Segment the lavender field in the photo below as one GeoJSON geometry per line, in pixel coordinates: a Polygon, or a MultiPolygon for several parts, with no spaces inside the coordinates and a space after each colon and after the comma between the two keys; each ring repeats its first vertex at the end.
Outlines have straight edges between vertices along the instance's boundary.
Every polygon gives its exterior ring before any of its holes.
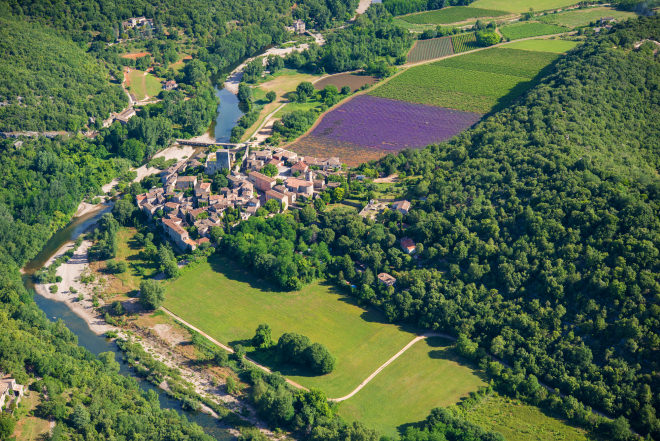
{"type": "Polygon", "coordinates": [[[385,153],[410,148],[419,148],[430,144],[447,140],[474,124],[481,118],[482,114],[431,106],[409,103],[396,100],[364,95],[360,95],[325,115],[310,135],[316,139],[326,139],[330,142],[350,143],[365,148],[381,150],[385,153]]]}

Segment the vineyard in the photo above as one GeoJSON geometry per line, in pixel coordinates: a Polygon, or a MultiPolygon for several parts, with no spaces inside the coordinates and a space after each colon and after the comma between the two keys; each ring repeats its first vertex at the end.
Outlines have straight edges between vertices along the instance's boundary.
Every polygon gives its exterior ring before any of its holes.
{"type": "Polygon", "coordinates": [[[453,46],[454,53],[459,53],[479,48],[476,40],[476,36],[474,32],[465,34],[461,34],[451,37],[453,46]]]}
{"type": "Polygon", "coordinates": [[[566,27],[543,23],[533,22],[529,22],[527,23],[517,23],[501,27],[500,30],[501,34],[508,40],[513,40],[530,37],[555,34],[571,31],[566,27]]]}
{"type": "Polygon", "coordinates": [[[449,24],[482,17],[495,17],[507,14],[507,12],[496,10],[477,8],[462,6],[456,6],[454,7],[448,7],[436,10],[403,16],[399,17],[405,21],[414,24],[449,24]]]}
{"type": "Polygon", "coordinates": [[[500,48],[493,48],[450,58],[429,64],[412,67],[371,92],[372,95],[416,103],[456,109],[464,111],[485,113],[509,103],[527,90],[532,84],[532,80],[545,67],[557,58],[557,54],[546,52],[500,48]]]}
{"type": "Polygon", "coordinates": [[[413,63],[443,57],[454,53],[452,45],[451,37],[443,37],[426,40],[418,40],[409,53],[407,59],[409,63],[413,63]]]}

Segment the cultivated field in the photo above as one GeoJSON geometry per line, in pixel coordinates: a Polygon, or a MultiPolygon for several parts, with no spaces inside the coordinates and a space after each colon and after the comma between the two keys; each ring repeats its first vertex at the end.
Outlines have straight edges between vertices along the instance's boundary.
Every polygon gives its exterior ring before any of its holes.
{"type": "Polygon", "coordinates": [[[412,24],[447,24],[465,21],[482,17],[495,17],[508,14],[504,11],[461,6],[454,7],[448,7],[436,10],[429,11],[401,16],[398,18],[412,24]]]}
{"type": "Polygon", "coordinates": [[[500,27],[499,30],[504,37],[509,40],[515,40],[523,38],[546,35],[557,34],[569,31],[571,29],[564,27],[545,23],[529,22],[524,22],[522,23],[516,23],[500,27]]]}
{"type": "Polygon", "coordinates": [[[585,26],[602,18],[607,17],[612,17],[618,20],[623,20],[635,17],[637,16],[633,12],[621,11],[608,7],[596,7],[580,9],[542,16],[537,18],[537,20],[545,23],[570,27],[572,28],[585,26]]]}
{"type": "Polygon", "coordinates": [[[590,439],[583,430],[569,425],[561,420],[551,417],[543,413],[539,408],[500,396],[494,395],[483,399],[464,415],[467,420],[479,425],[501,433],[509,441],[555,441],[560,440],[585,441],[590,439]]]}
{"type": "Polygon", "coordinates": [[[470,32],[472,33],[461,34],[451,37],[452,41],[453,49],[455,53],[460,53],[479,48],[476,40],[476,36],[474,32],[470,32]]]}
{"type": "Polygon", "coordinates": [[[363,163],[382,158],[389,152],[379,149],[369,148],[355,144],[313,136],[309,134],[303,136],[287,147],[289,149],[296,152],[301,155],[311,156],[320,158],[337,157],[345,164],[351,167],[355,167],[363,163]]]}
{"type": "Polygon", "coordinates": [[[341,74],[331,75],[326,77],[314,83],[314,87],[318,90],[321,90],[329,85],[335,85],[340,91],[343,86],[349,86],[353,92],[368,84],[374,85],[378,80],[376,77],[365,75],[360,75],[349,73],[339,73],[341,74]]]}
{"type": "Polygon", "coordinates": [[[408,63],[413,63],[443,57],[454,53],[452,45],[451,37],[442,37],[425,40],[418,40],[408,54],[407,59],[408,63]]]}
{"type": "MultiPolygon", "coordinates": [[[[344,396],[350,392],[377,368],[414,338],[414,334],[401,330],[398,326],[384,323],[384,317],[376,311],[366,311],[355,305],[351,299],[338,294],[329,286],[319,283],[312,284],[297,292],[282,292],[272,289],[271,285],[255,278],[253,273],[244,271],[223,257],[212,256],[208,262],[192,268],[174,281],[167,283],[165,307],[206,332],[221,342],[234,343],[251,339],[258,324],[267,323],[272,327],[275,340],[284,332],[297,332],[308,336],[312,341],[324,344],[337,359],[336,369],[330,374],[322,376],[305,376],[281,366],[275,366],[295,381],[309,387],[319,387],[332,398],[344,396]]],[[[438,359],[436,369],[445,369],[446,361],[438,359]]],[[[404,380],[390,375],[390,381],[399,382],[404,380]]]]}
{"type": "Polygon", "coordinates": [[[558,54],[567,52],[577,46],[578,42],[574,41],[561,40],[557,39],[538,39],[534,40],[529,40],[514,42],[506,45],[506,48],[511,49],[517,49],[542,52],[549,52],[558,54]]]}
{"type": "Polygon", "coordinates": [[[451,405],[478,388],[485,382],[469,368],[457,362],[454,355],[448,348],[449,341],[437,337],[418,342],[386,368],[376,377],[353,397],[341,403],[339,413],[350,421],[358,420],[386,435],[393,436],[397,435],[397,427],[403,424],[424,420],[432,408],[451,405]],[[391,381],[398,377],[400,381],[391,381]]]}
{"type": "Polygon", "coordinates": [[[540,11],[561,8],[579,3],[577,0],[536,0],[532,2],[528,0],[478,0],[473,3],[471,3],[469,7],[490,9],[519,13],[529,11],[530,7],[536,11],[540,11]]]}
{"type": "MultiPolygon", "coordinates": [[[[407,148],[419,148],[430,144],[447,140],[477,122],[482,116],[478,114],[409,103],[367,95],[359,95],[324,115],[310,135],[317,143],[328,145],[328,150],[335,146],[352,146],[353,155],[345,156],[333,151],[330,156],[338,156],[346,164],[364,161],[362,150],[383,152],[381,156],[407,148]]],[[[294,145],[290,147],[298,152],[304,153],[294,145]]],[[[303,138],[298,143],[303,144],[308,141],[303,138]]]]}
{"type": "Polygon", "coordinates": [[[505,105],[520,95],[531,86],[531,80],[545,67],[557,58],[556,54],[504,48],[490,49],[411,68],[371,92],[372,95],[416,103],[438,106],[472,112],[486,113],[497,107],[505,105]]]}
{"type": "Polygon", "coordinates": [[[125,84],[130,93],[134,95],[137,100],[142,100],[157,96],[162,89],[161,79],[158,78],[149,73],[139,70],[131,69],[129,73],[125,75],[125,84]]]}

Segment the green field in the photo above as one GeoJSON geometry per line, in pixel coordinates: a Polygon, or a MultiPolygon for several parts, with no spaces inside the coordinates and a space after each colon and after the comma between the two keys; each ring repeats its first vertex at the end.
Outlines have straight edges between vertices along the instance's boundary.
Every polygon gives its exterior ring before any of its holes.
{"type": "Polygon", "coordinates": [[[504,26],[499,29],[502,35],[509,40],[515,40],[523,38],[533,37],[537,36],[557,34],[569,31],[571,29],[564,27],[545,23],[529,22],[523,22],[504,26]]]}
{"type": "Polygon", "coordinates": [[[485,428],[499,432],[503,435],[507,441],[560,441],[564,440],[577,441],[585,441],[591,439],[583,430],[569,425],[561,420],[548,416],[542,412],[539,408],[521,403],[515,400],[496,395],[485,398],[465,414],[466,419],[485,428]]]}
{"type": "Polygon", "coordinates": [[[472,33],[460,34],[452,37],[452,42],[453,48],[455,53],[460,53],[479,48],[479,46],[476,40],[476,35],[473,31],[472,33]]]}
{"type": "Polygon", "coordinates": [[[531,80],[545,67],[557,58],[557,54],[524,50],[501,48],[492,48],[486,50],[448,59],[425,65],[412,67],[371,92],[372,95],[417,103],[453,108],[459,110],[486,113],[497,107],[506,105],[531,87],[531,80]]]}
{"type": "Polygon", "coordinates": [[[494,17],[508,14],[504,11],[460,6],[455,7],[450,7],[402,16],[398,17],[402,20],[414,24],[449,24],[482,17],[494,17]]]}
{"type": "Polygon", "coordinates": [[[131,70],[126,77],[128,81],[128,90],[135,96],[137,100],[141,100],[157,96],[162,89],[161,79],[158,78],[149,73],[138,70],[131,70]]]}
{"type": "Polygon", "coordinates": [[[580,3],[575,0],[535,0],[533,3],[528,0],[478,0],[470,4],[470,7],[478,8],[491,9],[517,13],[529,11],[531,7],[536,11],[540,11],[560,8],[580,3]]]}
{"type": "Polygon", "coordinates": [[[607,17],[612,17],[618,20],[623,20],[636,17],[635,13],[624,11],[619,11],[615,9],[607,7],[596,7],[590,8],[578,9],[554,14],[550,14],[536,18],[537,20],[545,23],[565,26],[573,28],[578,27],[585,26],[602,18],[607,17]]]}
{"type": "MultiPolygon", "coordinates": [[[[398,326],[385,323],[383,314],[375,311],[366,311],[355,305],[351,299],[337,293],[328,285],[317,283],[309,285],[298,292],[282,292],[273,290],[271,285],[255,278],[253,273],[242,270],[222,257],[212,256],[207,263],[200,264],[187,271],[179,278],[167,284],[165,307],[206,332],[218,340],[230,344],[251,338],[259,323],[267,323],[273,328],[273,336],[276,340],[283,332],[297,332],[308,336],[312,341],[324,344],[337,359],[336,368],[332,373],[324,376],[305,376],[294,370],[280,366],[271,365],[292,379],[308,387],[316,387],[325,391],[329,397],[339,397],[348,394],[375,370],[414,338],[414,334],[401,330],[398,326]]],[[[437,369],[443,369],[447,361],[437,359],[437,369]]],[[[250,354],[261,361],[259,354],[250,354]]],[[[403,381],[399,377],[390,381],[403,381]]]]}
{"type": "Polygon", "coordinates": [[[536,40],[529,40],[514,42],[506,45],[506,48],[511,49],[517,49],[533,51],[556,53],[558,54],[567,52],[577,46],[578,42],[574,41],[547,39],[538,39],[536,40]]]}
{"type": "Polygon", "coordinates": [[[386,435],[393,436],[397,434],[396,428],[400,425],[423,420],[432,408],[451,405],[484,384],[483,380],[467,367],[456,362],[453,354],[447,347],[450,342],[441,338],[431,338],[418,342],[391,364],[354,396],[340,404],[339,413],[349,421],[358,420],[386,435]],[[398,377],[400,381],[391,381],[398,377]]]}
{"type": "Polygon", "coordinates": [[[451,37],[442,37],[425,40],[418,40],[408,54],[407,59],[408,63],[413,63],[442,57],[453,54],[453,51],[451,37]]]}

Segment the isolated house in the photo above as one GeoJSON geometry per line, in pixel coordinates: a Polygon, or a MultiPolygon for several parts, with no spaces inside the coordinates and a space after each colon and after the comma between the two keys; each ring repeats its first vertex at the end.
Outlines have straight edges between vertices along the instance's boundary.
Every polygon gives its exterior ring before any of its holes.
{"type": "Polygon", "coordinates": [[[304,21],[300,19],[294,21],[293,25],[293,29],[297,34],[301,34],[305,33],[306,29],[306,25],[304,21]]]}
{"type": "Polygon", "coordinates": [[[175,80],[168,80],[163,83],[163,89],[167,91],[170,91],[177,88],[178,86],[178,85],[175,80]]]}
{"type": "Polygon", "coordinates": [[[0,381],[0,411],[10,406],[12,402],[19,403],[24,394],[24,386],[19,384],[12,378],[2,378],[0,381]]]}
{"type": "Polygon", "coordinates": [[[408,238],[402,238],[400,242],[401,246],[403,250],[406,254],[411,254],[415,252],[416,248],[415,242],[412,239],[408,238]]]}
{"type": "Polygon", "coordinates": [[[410,210],[411,204],[409,201],[405,200],[401,201],[397,201],[392,204],[392,208],[400,212],[404,215],[408,214],[409,210],[410,210]]]}
{"type": "Polygon", "coordinates": [[[395,278],[389,274],[382,272],[384,273],[379,273],[377,277],[380,283],[382,283],[387,286],[393,286],[396,282],[396,278],[395,278]]]}

